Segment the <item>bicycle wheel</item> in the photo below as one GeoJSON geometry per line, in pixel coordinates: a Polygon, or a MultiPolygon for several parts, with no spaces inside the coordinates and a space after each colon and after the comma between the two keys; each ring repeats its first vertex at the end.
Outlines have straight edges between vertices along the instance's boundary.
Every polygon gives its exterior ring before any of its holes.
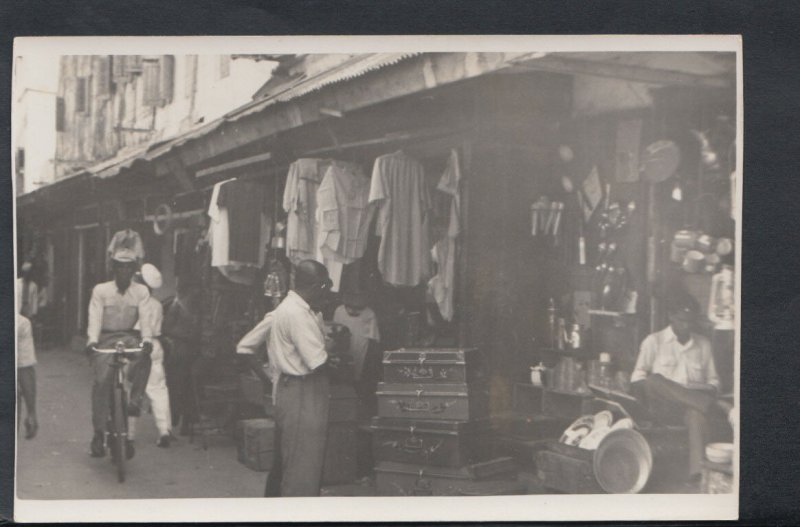
{"type": "Polygon", "coordinates": [[[117,478],[120,483],[125,482],[126,442],[127,418],[125,408],[125,397],[124,390],[120,387],[115,386],[113,392],[112,420],[113,428],[111,432],[112,445],[111,446],[113,459],[117,469],[117,478]]]}

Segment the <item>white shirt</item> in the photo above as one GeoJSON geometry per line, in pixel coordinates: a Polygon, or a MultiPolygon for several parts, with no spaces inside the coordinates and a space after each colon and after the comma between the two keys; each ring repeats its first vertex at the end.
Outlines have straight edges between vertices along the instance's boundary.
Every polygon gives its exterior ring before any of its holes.
{"type": "Polygon", "coordinates": [[[333,321],[347,327],[350,333],[350,351],[354,359],[355,376],[358,380],[361,376],[370,340],[379,341],[380,339],[378,326],[376,316],[373,310],[368,307],[363,308],[359,314],[354,317],[349,314],[345,306],[341,305],[335,310],[333,321]]]}
{"type": "Polygon", "coordinates": [[[39,301],[39,296],[37,284],[32,281],[28,281],[28,287],[26,292],[25,287],[25,280],[21,277],[17,279],[17,311],[26,317],[30,317],[34,316],[38,313],[39,301]]]}
{"type": "Polygon", "coordinates": [[[378,268],[383,278],[387,283],[398,286],[416,286],[429,277],[430,271],[429,215],[431,207],[431,198],[426,184],[423,166],[417,161],[401,151],[378,157],[375,161],[372,174],[369,201],[378,207],[377,233],[381,238],[378,256],[378,268]]]}
{"type": "Polygon", "coordinates": [[[704,384],[710,384],[719,389],[720,383],[714,364],[710,342],[706,338],[699,335],[693,334],[685,344],[681,344],[670,326],[663,330],[652,334],[645,338],[641,345],[639,355],[631,377],[631,383],[646,379],[649,374],[659,374],[668,379],[685,386],[691,383],[704,384]]]}
{"type": "MultiPolygon", "coordinates": [[[[101,332],[122,331],[132,330],[141,316],[144,305],[150,295],[147,287],[132,281],[124,293],[119,292],[114,280],[96,285],[93,289],[88,311],[88,325],[87,332],[88,342],[98,343],[101,332]]],[[[153,336],[149,325],[145,324],[142,328],[142,337],[147,338],[153,336]]]]}
{"type": "Polygon", "coordinates": [[[319,316],[315,314],[306,301],[294,291],[289,291],[288,295],[273,312],[273,319],[268,348],[269,363],[276,368],[278,373],[300,376],[308,374],[326,362],[328,357],[325,347],[325,341],[323,324],[319,316]]]}
{"type": "Polygon", "coordinates": [[[31,324],[29,320],[24,315],[16,314],[17,338],[17,367],[20,368],[32,366],[36,364],[35,350],[31,324]]]}

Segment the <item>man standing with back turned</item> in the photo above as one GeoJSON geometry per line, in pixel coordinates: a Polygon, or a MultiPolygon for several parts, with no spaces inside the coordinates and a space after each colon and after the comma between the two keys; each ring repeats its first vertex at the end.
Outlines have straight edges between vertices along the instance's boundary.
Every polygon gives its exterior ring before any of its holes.
{"type": "Polygon", "coordinates": [[[335,366],[335,359],[329,359],[322,317],[316,313],[324,301],[332,284],[325,266],[313,260],[304,260],[298,264],[295,277],[295,287],[274,311],[268,351],[270,361],[280,375],[276,392],[276,422],[282,461],[281,496],[318,496],[320,492],[328,418],[330,388],[327,366],[335,366]]]}

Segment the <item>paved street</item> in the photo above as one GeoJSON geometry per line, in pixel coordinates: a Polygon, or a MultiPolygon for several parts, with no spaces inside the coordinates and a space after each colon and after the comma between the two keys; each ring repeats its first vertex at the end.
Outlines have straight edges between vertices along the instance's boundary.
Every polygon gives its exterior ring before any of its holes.
{"type": "Polygon", "coordinates": [[[93,499],[112,498],[255,497],[262,496],[266,474],[252,471],[237,462],[234,443],[228,436],[210,436],[208,450],[204,451],[197,440],[192,444],[183,436],[167,450],[156,447],[157,434],[152,416],[145,413],[139,422],[136,442],[137,454],[128,464],[128,478],[124,484],[119,484],[109,458],[95,459],[88,456],[88,443],[91,437],[90,414],[90,371],[87,361],[82,354],[69,351],[38,351],[37,377],[40,429],[36,439],[26,441],[21,432],[18,436],[17,492],[20,499],[93,499]]]}

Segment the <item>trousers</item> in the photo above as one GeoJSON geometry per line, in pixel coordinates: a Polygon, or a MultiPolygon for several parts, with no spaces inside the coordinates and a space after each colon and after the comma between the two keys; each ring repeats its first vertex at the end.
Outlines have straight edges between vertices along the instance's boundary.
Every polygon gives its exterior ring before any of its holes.
{"type": "Polygon", "coordinates": [[[194,385],[192,371],[194,363],[197,357],[199,344],[182,338],[172,338],[173,345],[168,359],[165,364],[166,378],[170,399],[172,424],[176,425],[182,418],[184,426],[196,421],[196,408],[194,392],[194,385]]]}
{"type": "Polygon", "coordinates": [[[169,394],[164,365],[164,351],[162,346],[158,339],[153,339],[153,351],[151,355],[151,369],[146,386],[145,393],[150,401],[153,415],[155,419],[157,429],[160,436],[169,435],[171,429],[172,423],[169,394]]]}
{"type": "Polygon", "coordinates": [[[280,440],[281,460],[281,497],[300,496],[304,497],[319,496],[326,444],[330,391],[330,381],[326,374],[321,372],[299,377],[280,375],[275,412],[276,424],[280,440]]]}
{"type": "Polygon", "coordinates": [[[682,424],[687,427],[689,447],[689,475],[700,474],[702,469],[701,463],[704,456],[704,448],[709,434],[707,418],[714,407],[715,397],[709,393],[690,389],[667,379],[661,375],[655,374],[642,381],[636,382],[632,387],[637,397],[643,401],[657,419],[665,424],[677,425],[682,424]]]}
{"type": "MultiPolygon", "coordinates": [[[[102,433],[106,430],[106,426],[110,411],[110,402],[111,392],[114,381],[114,371],[112,364],[114,357],[110,354],[94,352],[92,356],[92,363],[94,378],[91,397],[92,401],[92,422],[95,433],[102,433]]],[[[141,353],[130,359],[126,369],[126,379],[131,385],[128,402],[140,408],[144,395],[151,367],[151,360],[149,355],[141,353]]],[[[122,334],[104,334],[100,336],[99,348],[113,347],[115,342],[126,337],[130,340],[130,335],[122,334]]]]}

